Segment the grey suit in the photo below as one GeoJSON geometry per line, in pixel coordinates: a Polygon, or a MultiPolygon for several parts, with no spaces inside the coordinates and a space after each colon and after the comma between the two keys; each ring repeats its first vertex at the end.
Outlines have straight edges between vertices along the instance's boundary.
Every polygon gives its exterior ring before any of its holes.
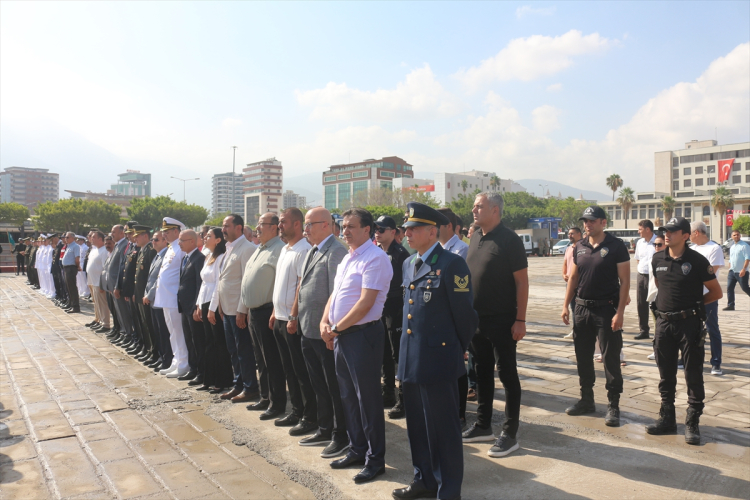
{"type": "Polygon", "coordinates": [[[102,274],[102,283],[103,287],[112,297],[120,325],[120,332],[124,335],[130,336],[134,335],[133,324],[129,306],[122,294],[119,299],[114,297],[114,290],[118,287],[119,278],[124,270],[125,262],[125,250],[128,244],[127,238],[123,238],[115,246],[104,266],[102,274]]]}
{"type": "Polygon", "coordinates": [[[333,291],[335,274],[338,266],[347,253],[346,248],[332,235],[316,252],[310,251],[306,260],[299,288],[298,303],[299,328],[303,336],[301,342],[303,354],[312,386],[316,395],[319,432],[337,441],[348,442],[345,419],[335,368],[334,352],[326,347],[325,342],[321,339],[319,326],[328,299],[333,291]]]}
{"type": "Polygon", "coordinates": [[[155,300],[156,290],[156,285],[161,267],[162,259],[167,250],[166,246],[162,251],[157,254],[152,261],[150,266],[149,273],[145,290],[144,295],[150,302],[152,308],[155,308],[153,304],[155,300]]]}

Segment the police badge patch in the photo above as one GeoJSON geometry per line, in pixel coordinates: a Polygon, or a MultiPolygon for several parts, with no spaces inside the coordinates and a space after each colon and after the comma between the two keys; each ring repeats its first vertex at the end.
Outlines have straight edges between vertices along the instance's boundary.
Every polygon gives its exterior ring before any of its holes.
{"type": "Polygon", "coordinates": [[[609,249],[607,247],[603,247],[600,251],[601,257],[607,257],[605,256],[609,253],[609,249]]]}
{"type": "Polygon", "coordinates": [[[432,292],[428,291],[425,291],[423,297],[424,304],[430,301],[432,292]]]}
{"type": "Polygon", "coordinates": [[[688,275],[691,270],[692,266],[690,263],[686,262],[681,265],[681,269],[684,275],[688,275]]]}

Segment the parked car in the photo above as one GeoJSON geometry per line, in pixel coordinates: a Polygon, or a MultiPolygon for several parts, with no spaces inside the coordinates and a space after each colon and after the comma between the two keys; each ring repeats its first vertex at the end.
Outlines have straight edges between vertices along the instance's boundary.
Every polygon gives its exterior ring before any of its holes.
{"type": "Polygon", "coordinates": [[[553,255],[564,255],[567,248],[571,243],[569,239],[562,239],[557,242],[552,248],[551,253],[553,255]]]}
{"type": "MultiPolygon", "coordinates": [[[[730,251],[731,246],[734,244],[734,240],[730,238],[730,239],[727,240],[721,245],[725,256],[728,256],[730,251]]],[[[741,237],[740,239],[745,242],[749,244],[750,244],[750,237],[741,237]]]]}

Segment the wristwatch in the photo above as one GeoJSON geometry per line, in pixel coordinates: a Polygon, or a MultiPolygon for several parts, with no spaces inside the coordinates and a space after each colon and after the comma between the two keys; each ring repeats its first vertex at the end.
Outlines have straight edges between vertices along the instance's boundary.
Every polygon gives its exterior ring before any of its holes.
{"type": "Polygon", "coordinates": [[[335,325],[332,325],[331,330],[335,333],[339,333],[337,327],[338,329],[337,324],[333,324],[335,325]]]}
{"type": "Polygon", "coordinates": [[[299,317],[290,315],[288,317],[288,321],[297,321],[299,317]]]}

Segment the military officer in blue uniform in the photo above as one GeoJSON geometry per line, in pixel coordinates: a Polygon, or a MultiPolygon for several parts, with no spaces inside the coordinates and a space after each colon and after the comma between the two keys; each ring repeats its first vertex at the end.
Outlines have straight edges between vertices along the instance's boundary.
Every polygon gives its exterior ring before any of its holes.
{"type": "Polygon", "coordinates": [[[405,224],[408,244],[418,252],[404,262],[403,273],[404,297],[403,321],[398,372],[398,378],[402,384],[408,434],[415,476],[409,486],[394,490],[392,496],[397,499],[431,498],[448,499],[460,498],[463,475],[463,455],[457,379],[466,373],[463,355],[478,326],[478,317],[474,309],[470,271],[464,259],[443,249],[438,240],[439,227],[448,224],[447,218],[435,209],[421,203],[408,203],[409,216],[405,224]]]}

